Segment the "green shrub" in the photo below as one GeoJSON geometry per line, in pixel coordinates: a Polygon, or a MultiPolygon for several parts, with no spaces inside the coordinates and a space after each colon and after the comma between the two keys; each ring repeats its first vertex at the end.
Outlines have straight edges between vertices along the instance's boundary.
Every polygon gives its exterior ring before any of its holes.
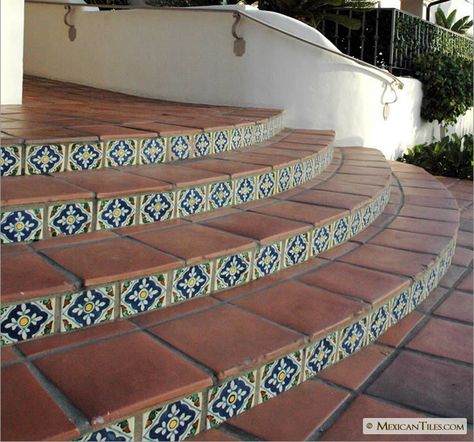
{"type": "Polygon", "coordinates": [[[423,84],[423,96],[421,110],[421,117],[428,121],[436,120],[440,123],[447,125],[453,125],[472,105],[472,96],[473,84],[472,57],[467,57],[456,55],[446,55],[439,52],[434,52],[419,57],[414,61],[415,75],[423,84]]]}
{"type": "Polygon", "coordinates": [[[473,134],[467,134],[460,138],[455,133],[451,137],[447,136],[436,142],[429,144],[428,143],[417,145],[407,151],[399,160],[400,161],[419,166],[435,175],[439,175],[473,180],[473,134]]]}

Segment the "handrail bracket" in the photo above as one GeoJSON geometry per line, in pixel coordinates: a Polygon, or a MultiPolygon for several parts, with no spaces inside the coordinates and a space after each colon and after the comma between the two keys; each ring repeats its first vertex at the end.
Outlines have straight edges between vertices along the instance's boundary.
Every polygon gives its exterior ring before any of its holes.
{"type": "Polygon", "coordinates": [[[241,16],[239,12],[234,12],[232,16],[236,19],[235,20],[232,26],[232,35],[234,38],[234,54],[239,57],[244,55],[245,54],[246,46],[246,42],[244,38],[238,36],[237,32],[236,31],[238,25],[241,19],[241,16]]]}
{"type": "Polygon", "coordinates": [[[64,16],[64,23],[68,28],[68,36],[70,41],[74,41],[75,40],[77,35],[77,31],[74,25],[68,22],[69,15],[71,14],[72,10],[72,9],[71,5],[67,5],[63,8],[65,8],[66,12],[64,16]]]}

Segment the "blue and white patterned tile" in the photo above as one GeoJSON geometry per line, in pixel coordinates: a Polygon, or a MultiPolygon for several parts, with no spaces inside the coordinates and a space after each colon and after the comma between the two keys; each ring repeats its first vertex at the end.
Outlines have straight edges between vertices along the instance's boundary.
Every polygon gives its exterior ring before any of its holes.
{"type": "Polygon", "coordinates": [[[78,440],[82,442],[94,442],[113,441],[130,442],[134,440],[134,418],[129,418],[117,423],[108,426],[100,430],[98,430],[86,435],[78,440]]]}
{"type": "Polygon", "coordinates": [[[267,122],[262,123],[262,141],[267,140],[269,137],[269,120],[265,121],[267,122]]]}
{"type": "Polygon", "coordinates": [[[208,398],[207,429],[213,428],[219,424],[248,410],[254,405],[256,394],[256,372],[251,372],[247,374],[231,380],[219,386],[211,388],[208,393],[208,398]]]}
{"type": "Polygon", "coordinates": [[[69,151],[68,160],[68,170],[74,171],[79,170],[93,170],[101,167],[103,155],[103,145],[98,141],[97,143],[73,143],[68,146],[69,151]]]}
{"type": "Polygon", "coordinates": [[[435,263],[430,269],[426,271],[426,277],[427,295],[430,292],[436,287],[439,280],[438,269],[438,267],[435,263]]]}
{"type": "Polygon", "coordinates": [[[311,180],[312,180],[315,175],[314,172],[313,161],[311,160],[306,160],[304,163],[304,181],[307,182],[311,180]]]}
{"type": "Polygon", "coordinates": [[[248,177],[237,180],[235,188],[235,204],[241,204],[255,200],[256,190],[256,177],[248,177]]]}
{"type": "Polygon", "coordinates": [[[165,161],[166,151],[166,140],[162,136],[157,138],[145,139],[141,140],[140,149],[140,164],[156,164],[161,163],[165,161]]]}
{"type": "Polygon", "coordinates": [[[305,380],[314,376],[334,363],[337,356],[337,333],[332,333],[306,348],[306,353],[304,375],[305,380]]]}
{"type": "Polygon", "coordinates": [[[332,246],[338,245],[344,242],[348,239],[350,228],[350,216],[346,216],[341,218],[333,223],[332,232],[332,246]]]}
{"type": "Polygon", "coordinates": [[[253,144],[254,140],[254,126],[245,126],[243,129],[243,147],[247,147],[253,144]]]}
{"type": "Polygon", "coordinates": [[[282,247],[281,243],[275,243],[263,247],[258,250],[255,254],[254,263],[254,278],[257,278],[265,276],[275,272],[279,270],[281,265],[282,257],[282,247]]]}
{"type": "Polygon", "coordinates": [[[21,146],[13,145],[8,146],[1,146],[0,157],[0,176],[12,176],[21,174],[21,160],[22,150],[21,146]]]}
{"type": "Polygon", "coordinates": [[[6,243],[30,241],[37,240],[42,238],[42,229],[44,216],[42,207],[35,209],[29,209],[6,212],[2,213],[0,232],[1,232],[1,242],[6,243]]]}
{"type": "Polygon", "coordinates": [[[133,225],[136,211],[136,197],[130,197],[126,198],[118,198],[106,200],[99,200],[97,220],[97,229],[108,229],[128,226],[133,225]]]}
{"type": "Polygon", "coordinates": [[[357,351],[365,345],[367,337],[367,318],[362,318],[362,319],[346,327],[340,332],[340,336],[338,340],[339,344],[339,359],[343,359],[343,358],[352,354],[357,351]]]}
{"type": "Polygon", "coordinates": [[[49,231],[51,236],[80,234],[81,233],[90,232],[92,227],[92,204],[89,202],[76,202],[52,206],[48,208],[49,214],[49,231]]]}
{"type": "Polygon", "coordinates": [[[114,291],[113,287],[105,287],[86,290],[75,294],[62,296],[62,316],[61,331],[67,331],[92,325],[105,321],[111,320],[113,316],[114,302],[114,291]]]}
{"type": "Polygon", "coordinates": [[[220,153],[225,152],[230,149],[230,135],[228,130],[221,130],[213,133],[213,144],[214,152],[216,153],[220,153]]]}
{"type": "Polygon", "coordinates": [[[53,300],[49,298],[14,305],[4,306],[0,307],[1,325],[1,343],[2,345],[26,340],[49,334],[53,331],[54,319],[55,310],[53,300]]]}
{"type": "Polygon", "coordinates": [[[410,301],[411,299],[410,308],[410,312],[414,310],[426,297],[429,294],[424,277],[422,277],[416,281],[411,285],[410,290],[410,301]]]}
{"type": "Polygon", "coordinates": [[[131,315],[161,308],[165,305],[166,286],[167,278],[165,274],[159,274],[161,275],[145,277],[121,283],[121,287],[120,317],[127,317],[131,315]]]}
{"type": "Polygon", "coordinates": [[[233,128],[231,132],[231,148],[232,150],[236,150],[241,148],[243,143],[243,132],[242,128],[233,128]]]}
{"type": "Polygon", "coordinates": [[[213,153],[212,140],[212,136],[210,132],[202,132],[195,135],[194,140],[194,157],[200,157],[209,155],[213,153]]]}
{"type": "Polygon", "coordinates": [[[410,291],[411,290],[407,289],[402,291],[399,295],[393,297],[390,303],[390,323],[391,325],[395,324],[408,314],[409,310],[410,302],[410,291]]]}
{"type": "Polygon", "coordinates": [[[310,236],[309,232],[300,234],[286,239],[285,244],[285,256],[284,263],[285,267],[292,266],[303,262],[307,260],[308,258],[310,246],[310,236]]]}
{"type": "Polygon", "coordinates": [[[31,145],[27,146],[26,155],[26,174],[45,174],[63,171],[65,167],[64,161],[65,157],[65,145],[52,144],[50,145],[31,145]]]}
{"type": "Polygon", "coordinates": [[[143,441],[180,441],[197,434],[200,425],[202,400],[201,393],[199,393],[150,411],[143,414],[143,441]]]}
{"type": "Polygon", "coordinates": [[[303,167],[302,163],[297,163],[294,165],[293,172],[293,180],[292,187],[296,187],[299,186],[303,183],[304,173],[303,167]]]}
{"type": "Polygon", "coordinates": [[[172,192],[167,192],[163,193],[156,193],[142,196],[141,200],[140,219],[141,223],[146,223],[162,221],[170,219],[173,217],[175,203],[174,202],[175,194],[172,192]]]}
{"type": "Polygon", "coordinates": [[[211,281],[212,267],[210,262],[178,269],[173,272],[172,302],[175,303],[201,296],[208,295],[211,289],[211,281]]]}
{"type": "Polygon", "coordinates": [[[254,143],[259,143],[263,141],[263,125],[259,123],[255,125],[254,136],[254,143]]]}
{"type": "Polygon", "coordinates": [[[390,322],[390,310],[389,303],[386,303],[375,310],[370,314],[369,325],[368,329],[369,333],[368,338],[368,342],[371,342],[375,340],[388,329],[390,322]]]}
{"type": "Polygon", "coordinates": [[[212,209],[216,209],[225,207],[230,206],[233,202],[233,182],[231,181],[226,182],[222,181],[213,184],[209,186],[209,204],[212,209]]]}
{"type": "Polygon", "coordinates": [[[191,157],[191,137],[186,135],[178,135],[180,136],[175,136],[168,138],[168,142],[170,155],[170,160],[181,160],[186,159],[191,157]]]}
{"type": "Polygon", "coordinates": [[[280,193],[289,190],[293,180],[293,166],[290,166],[280,169],[278,176],[278,192],[280,193]]]}
{"type": "Polygon", "coordinates": [[[258,199],[268,198],[274,195],[276,190],[276,180],[277,172],[268,172],[262,174],[258,176],[258,182],[257,186],[258,190],[258,199]]]}
{"type": "Polygon", "coordinates": [[[371,223],[373,219],[373,213],[371,205],[367,205],[363,210],[362,223],[364,229],[368,227],[371,223]]]}
{"type": "Polygon", "coordinates": [[[220,290],[249,282],[250,278],[250,274],[251,252],[245,252],[240,254],[224,257],[217,259],[215,290],[220,290]]]}
{"type": "Polygon", "coordinates": [[[177,212],[179,218],[200,213],[207,210],[206,201],[207,203],[206,188],[204,187],[197,187],[181,190],[178,193],[178,197],[177,212]]]}
{"type": "Polygon", "coordinates": [[[259,394],[259,402],[263,402],[284,392],[297,385],[301,382],[302,362],[303,350],[299,350],[267,364],[261,368],[261,382],[259,394]]]}
{"type": "Polygon", "coordinates": [[[320,155],[315,155],[313,158],[313,168],[315,176],[320,175],[318,174],[322,173],[323,169],[322,159],[321,159],[320,155]]]}
{"type": "Polygon", "coordinates": [[[109,141],[106,145],[106,163],[108,167],[125,166],[132,165],[136,163],[137,155],[137,141],[133,140],[116,140],[114,141],[109,141]]]}
{"type": "Polygon", "coordinates": [[[362,231],[363,229],[362,215],[362,211],[361,210],[357,210],[356,212],[351,215],[350,226],[350,235],[348,236],[352,237],[356,235],[362,231]]]}
{"type": "Polygon", "coordinates": [[[318,227],[313,230],[312,237],[312,241],[311,256],[316,256],[321,253],[327,250],[331,247],[332,235],[332,225],[329,224],[324,226],[318,227]]]}

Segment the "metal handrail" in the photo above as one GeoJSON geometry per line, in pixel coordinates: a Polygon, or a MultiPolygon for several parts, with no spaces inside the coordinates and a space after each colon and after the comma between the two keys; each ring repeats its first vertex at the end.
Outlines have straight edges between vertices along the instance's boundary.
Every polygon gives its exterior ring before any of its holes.
{"type": "Polygon", "coordinates": [[[99,7],[104,9],[117,10],[130,10],[134,9],[155,10],[175,10],[184,11],[188,10],[204,12],[209,12],[232,13],[235,17],[242,16],[263,26],[302,42],[325,51],[349,60],[356,63],[361,66],[376,72],[380,76],[388,77],[392,80],[390,84],[396,84],[399,89],[403,89],[404,83],[398,77],[387,71],[378,67],[338,51],[336,51],[301,37],[293,33],[281,29],[242,11],[233,9],[217,8],[208,7],[204,8],[200,7],[164,7],[142,6],[120,5],[97,5],[78,3],[57,2],[45,0],[26,0],[27,3],[38,4],[60,5],[72,7],[99,7]]]}

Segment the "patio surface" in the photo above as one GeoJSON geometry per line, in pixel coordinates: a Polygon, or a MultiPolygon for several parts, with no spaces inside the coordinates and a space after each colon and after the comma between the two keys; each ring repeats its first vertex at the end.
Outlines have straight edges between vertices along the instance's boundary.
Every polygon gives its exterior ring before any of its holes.
{"type": "Polygon", "coordinates": [[[456,198],[462,212],[456,251],[452,265],[436,290],[413,312],[386,333],[375,343],[326,370],[312,380],[306,382],[274,399],[230,420],[219,428],[197,436],[196,440],[366,440],[473,440],[472,419],[473,411],[473,227],[472,182],[442,177],[438,178],[456,198]],[[468,421],[468,436],[368,436],[362,434],[362,419],[365,417],[466,417],[468,421]]]}

